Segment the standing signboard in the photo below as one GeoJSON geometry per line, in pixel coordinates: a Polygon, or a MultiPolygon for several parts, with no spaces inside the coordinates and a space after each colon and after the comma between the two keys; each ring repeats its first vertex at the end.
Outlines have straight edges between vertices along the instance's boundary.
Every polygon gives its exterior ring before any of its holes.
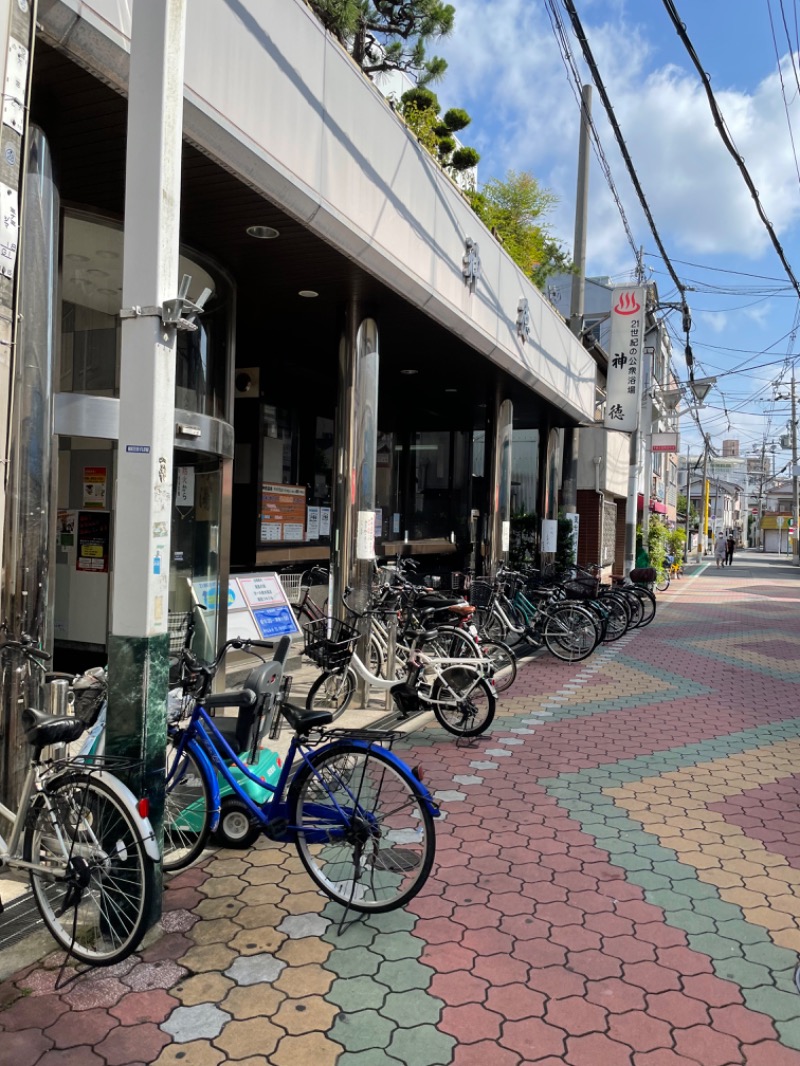
{"type": "Polygon", "coordinates": [[[606,428],[629,432],[636,430],[639,423],[643,346],[645,328],[646,286],[617,286],[612,291],[611,325],[604,424],[606,428]]]}

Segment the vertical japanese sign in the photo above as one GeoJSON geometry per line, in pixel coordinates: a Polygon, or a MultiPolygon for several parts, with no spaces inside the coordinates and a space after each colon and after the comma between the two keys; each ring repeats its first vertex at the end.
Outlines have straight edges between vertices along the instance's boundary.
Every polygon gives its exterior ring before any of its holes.
{"type": "Polygon", "coordinates": [[[643,349],[645,322],[646,288],[642,286],[620,286],[612,289],[611,330],[610,335],[606,406],[604,424],[606,428],[632,432],[638,427],[640,404],[643,349]]]}

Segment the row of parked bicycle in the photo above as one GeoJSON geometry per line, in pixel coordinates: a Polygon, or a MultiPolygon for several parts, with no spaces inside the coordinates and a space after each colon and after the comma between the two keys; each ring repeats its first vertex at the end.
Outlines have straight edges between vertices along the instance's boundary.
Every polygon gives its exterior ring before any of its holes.
{"type": "Polygon", "coordinates": [[[553,576],[500,569],[494,580],[473,579],[465,596],[446,596],[417,582],[413,561],[400,561],[394,566],[379,569],[373,587],[358,609],[349,590],[343,598],[349,621],[330,618],[313,594],[314,586],[327,585],[328,571],[316,567],[304,576],[295,610],[305,632],[305,652],[323,670],[308,692],[306,707],[327,709],[337,718],[351,703],[359,679],[380,691],[389,690],[401,714],[428,707],[447,731],[460,736],[475,736],[489,727],[495,712],[495,693],[510,687],[517,675],[516,648],[522,645],[546,646],[555,657],[571,663],[586,658],[600,643],[617,640],[632,627],[650,624],[656,613],[656,599],[645,584],[601,585],[591,572],[574,568],[557,581],[553,576]],[[390,645],[394,656],[393,677],[386,677],[390,645]],[[362,656],[355,650],[360,640],[362,656]]]}
{"type": "MultiPolygon", "coordinates": [[[[136,781],[138,767],[103,754],[107,694],[102,670],[72,680],[73,715],[59,716],[28,707],[22,710],[22,726],[32,754],[18,810],[0,806],[0,817],[12,825],[8,841],[0,835],[0,867],[28,875],[43,922],[64,950],[87,964],[106,965],[122,960],[141,942],[156,892],[155,864],[177,871],[199,857],[212,834],[223,844],[247,846],[259,835],[293,845],[316,887],[347,910],[383,912],[403,905],[419,891],[430,873],[435,851],[433,820],[439,813],[418,766],[410,768],[391,749],[399,734],[393,730],[328,728],[351,702],[357,677],[390,694],[402,714],[429,708],[447,731],[464,738],[485,732],[494,717],[497,693],[512,684],[518,671],[513,643],[545,644],[555,656],[572,662],[586,657],[600,641],[618,639],[631,625],[647,625],[655,615],[655,599],[645,587],[599,588],[592,574],[572,572],[557,584],[534,573],[499,572],[494,582],[473,581],[469,597],[442,595],[414,581],[412,563],[384,570],[368,596],[357,607],[353,593],[345,595],[349,621],[329,618],[311,594],[314,581],[328,580],[324,571],[309,572],[296,610],[304,624],[304,651],[322,669],[302,708],[288,702],[289,681],[283,674],[290,642],[227,640],[212,663],[202,663],[185,647],[176,660],[165,763],[164,837],[161,851],[150,822],[148,795],[135,795],[118,775],[136,781]],[[257,656],[260,662],[235,691],[211,692],[231,648],[257,656]],[[286,756],[275,764],[274,782],[265,771],[264,738],[276,739],[284,722],[293,730],[286,756]],[[364,619],[371,618],[371,632],[361,640],[364,619]],[[222,708],[237,708],[235,717],[215,713],[222,708]],[[360,640],[366,645],[363,661],[355,649],[360,640]]],[[[29,681],[44,670],[47,657],[32,638],[0,633],[2,666],[29,681]]]]}

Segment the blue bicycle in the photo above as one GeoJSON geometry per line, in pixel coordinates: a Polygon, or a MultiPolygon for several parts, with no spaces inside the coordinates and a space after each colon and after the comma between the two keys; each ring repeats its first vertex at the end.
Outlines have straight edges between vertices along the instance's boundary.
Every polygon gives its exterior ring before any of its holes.
{"type": "Polygon", "coordinates": [[[165,854],[171,854],[170,869],[187,865],[199,855],[220,820],[220,779],[229,785],[232,796],[225,799],[228,815],[240,817],[244,830],[239,836],[240,846],[247,846],[261,834],[278,843],[293,843],[308,874],[325,895],[352,910],[378,913],[401,907],[421,889],[430,873],[435,853],[434,819],[440,813],[422,779],[390,750],[399,733],[375,730],[324,729],[333,719],[329,710],[306,710],[287,703],[283,698],[282,677],[290,640],[284,636],[275,647],[267,642],[232,640],[223,645],[214,663],[204,666],[184,651],[184,664],[193,677],[193,708],[185,726],[172,730],[167,762],[165,826],[165,854]],[[258,777],[235,749],[252,744],[268,724],[274,734],[282,718],[295,731],[275,784],[258,777]],[[210,682],[229,648],[253,652],[256,647],[274,648],[274,658],[255,668],[238,691],[209,694],[210,682]],[[214,709],[237,706],[240,712],[235,720],[212,717],[214,709]],[[244,784],[249,781],[263,791],[264,801],[253,799],[244,784]]]}

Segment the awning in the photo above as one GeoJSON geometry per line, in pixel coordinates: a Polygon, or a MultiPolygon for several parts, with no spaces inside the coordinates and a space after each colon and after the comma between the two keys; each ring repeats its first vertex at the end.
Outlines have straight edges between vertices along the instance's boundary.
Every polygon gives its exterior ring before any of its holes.
{"type": "MultiPolygon", "coordinates": [[[[667,514],[667,509],[666,505],[656,500],[651,498],[650,503],[650,513],[667,514]]],[[[644,501],[644,497],[642,493],[639,492],[637,502],[637,511],[643,511],[644,501]]]]}

